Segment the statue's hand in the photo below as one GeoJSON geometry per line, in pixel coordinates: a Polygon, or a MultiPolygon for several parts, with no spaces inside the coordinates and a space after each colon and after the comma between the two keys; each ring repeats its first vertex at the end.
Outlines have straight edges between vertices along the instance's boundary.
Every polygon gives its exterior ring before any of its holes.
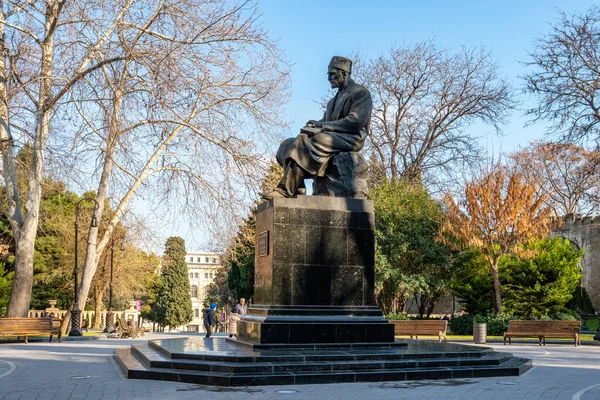
{"type": "Polygon", "coordinates": [[[316,127],[321,128],[322,126],[322,122],[320,121],[313,120],[309,120],[306,125],[308,127],[316,127]]]}
{"type": "Polygon", "coordinates": [[[321,127],[314,127],[312,128],[313,130],[309,133],[307,133],[309,137],[311,137],[323,132],[325,130],[321,127]]]}

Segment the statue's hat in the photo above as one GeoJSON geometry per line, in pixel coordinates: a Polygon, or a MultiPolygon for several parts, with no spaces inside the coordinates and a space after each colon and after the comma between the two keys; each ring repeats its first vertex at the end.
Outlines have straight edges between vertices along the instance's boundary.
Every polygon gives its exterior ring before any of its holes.
{"type": "Polygon", "coordinates": [[[345,71],[349,73],[351,73],[352,65],[352,61],[347,58],[339,56],[333,56],[329,64],[329,68],[334,68],[345,71]]]}

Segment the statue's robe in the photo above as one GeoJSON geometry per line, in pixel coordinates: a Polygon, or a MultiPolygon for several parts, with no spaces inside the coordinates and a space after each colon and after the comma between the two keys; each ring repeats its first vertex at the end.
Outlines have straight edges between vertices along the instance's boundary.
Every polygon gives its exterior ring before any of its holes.
{"type": "MultiPolygon", "coordinates": [[[[323,132],[310,137],[306,134],[301,134],[295,138],[290,138],[283,141],[277,153],[278,162],[284,166],[287,160],[291,158],[305,171],[316,178],[326,176],[326,172],[329,161],[336,154],[342,152],[357,152],[361,150],[368,133],[372,104],[372,99],[368,90],[350,79],[345,89],[338,92],[334,98],[329,101],[322,122],[323,132]]],[[[361,163],[362,158],[358,158],[354,163],[361,163]]]]}

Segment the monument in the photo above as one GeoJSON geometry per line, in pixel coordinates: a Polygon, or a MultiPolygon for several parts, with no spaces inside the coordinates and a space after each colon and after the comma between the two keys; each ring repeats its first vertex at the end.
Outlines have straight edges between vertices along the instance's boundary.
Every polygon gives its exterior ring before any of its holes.
{"type": "Polygon", "coordinates": [[[363,146],[369,130],[372,102],[371,96],[368,90],[351,79],[352,62],[345,57],[334,56],[328,66],[328,80],[333,88],[337,88],[338,92],[328,103],[323,118],[319,120],[309,120],[298,136],[284,140],[281,144],[277,153],[277,159],[284,169],[283,177],[273,192],[261,195],[268,200],[275,198],[288,198],[305,193],[304,178],[313,178],[313,195],[365,199],[367,195],[367,184],[366,180],[367,164],[359,152],[363,146]]]}
{"type": "Polygon", "coordinates": [[[322,121],[310,120],[297,137],[285,140],[279,148],[277,159],[284,167],[283,177],[274,191],[262,194],[267,201],[259,205],[256,223],[255,295],[244,318],[238,322],[237,339],[213,336],[205,338],[199,336],[151,340],[146,344],[132,344],[131,349],[115,349],[115,359],[128,378],[164,380],[222,386],[238,386],[465,378],[519,375],[531,367],[531,361],[487,348],[421,341],[395,341],[394,326],[384,318],[374,300],[374,202],[367,200],[366,163],[359,153],[367,135],[371,109],[371,98],[368,90],[349,79],[353,63],[342,57],[332,57],[327,74],[332,87],[340,89],[329,103],[322,121]],[[313,196],[305,196],[304,180],[307,176],[313,178],[313,196]]]}
{"type": "Polygon", "coordinates": [[[336,346],[340,345],[394,342],[394,327],[384,317],[374,301],[374,217],[373,201],[367,199],[366,162],[359,153],[368,134],[372,102],[369,90],[350,79],[352,64],[348,58],[334,56],[328,66],[328,80],[337,93],[328,103],[326,112],[320,121],[310,120],[297,137],[284,140],[277,151],[277,159],[284,169],[283,177],[273,192],[261,194],[267,201],[259,205],[256,223],[255,293],[254,302],[247,314],[239,323],[238,342],[256,347],[313,344],[336,346]],[[302,196],[305,178],[313,178],[313,196],[302,196]]]}

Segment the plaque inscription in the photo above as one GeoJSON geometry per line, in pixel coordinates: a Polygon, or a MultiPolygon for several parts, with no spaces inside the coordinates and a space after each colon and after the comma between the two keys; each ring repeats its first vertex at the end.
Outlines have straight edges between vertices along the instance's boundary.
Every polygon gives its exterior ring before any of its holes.
{"type": "Polygon", "coordinates": [[[257,235],[257,251],[258,257],[267,256],[269,253],[269,230],[262,232],[257,235]]]}

